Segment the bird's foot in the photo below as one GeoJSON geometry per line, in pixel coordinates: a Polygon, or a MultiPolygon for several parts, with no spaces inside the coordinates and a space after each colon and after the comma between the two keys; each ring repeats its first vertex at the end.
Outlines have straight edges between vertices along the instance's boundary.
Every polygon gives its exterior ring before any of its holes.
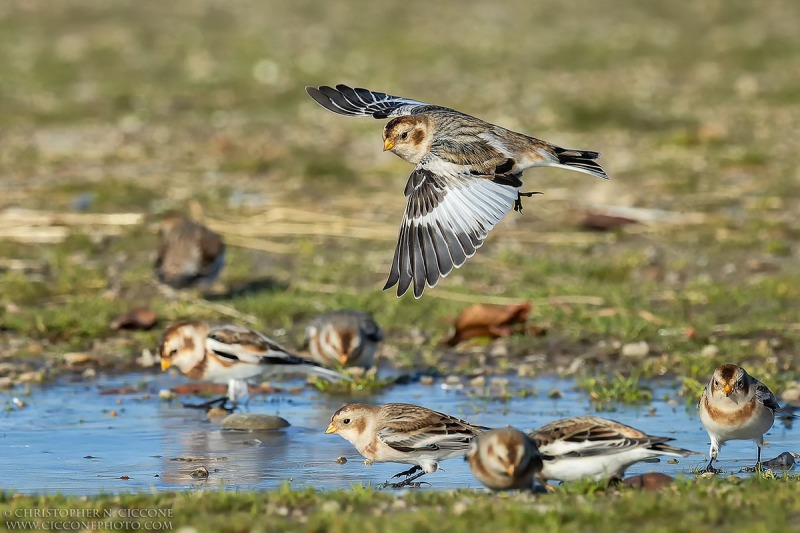
{"type": "Polygon", "coordinates": [[[709,464],[706,468],[698,471],[698,472],[702,474],[705,473],[715,474],[719,474],[723,473],[723,470],[721,469],[716,468],[709,464]]]}
{"type": "Polygon", "coordinates": [[[514,204],[514,210],[521,214],[523,208],[521,199],[524,195],[524,197],[531,197],[538,194],[544,194],[541,192],[519,192],[514,204]]]}
{"type": "Polygon", "coordinates": [[[421,487],[422,483],[430,484],[426,482],[416,482],[414,481],[426,473],[420,466],[416,466],[408,470],[395,475],[392,479],[403,476],[407,478],[399,482],[393,483],[386,482],[379,487],[382,488],[401,488],[408,487],[417,488],[421,487]]]}
{"type": "Polygon", "coordinates": [[[744,467],[741,468],[740,472],[751,473],[761,472],[762,470],[762,464],[760,463],[755,464],[757,465],[744,467]]]}
{"type": "Polygon", "coordinates": [[[424,485],[431,486],[430,482],[422,481],[411,481],[410,478],[399,482],[393,483],[385,482],[378,487],[381,489],[385,489],[389,488],[393,489],[406,488],[420,488],[424,485]]]}

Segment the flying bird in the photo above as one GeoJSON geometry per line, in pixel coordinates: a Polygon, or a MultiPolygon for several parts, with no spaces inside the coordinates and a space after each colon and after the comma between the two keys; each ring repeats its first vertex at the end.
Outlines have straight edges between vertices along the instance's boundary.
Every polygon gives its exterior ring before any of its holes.
{"type": "Polygon", "coordinates": [[[316,376],[332,382],[351,379],[334,371],[323,368],[314,362],[297,356],[260,332],[233,324],[214,325],[198,321],[187,321],[169,326],[164,332],[158,346],[162,371],[168,370],[171,366],[175,366],[188,377],[194,380],[228,385],[228,395],[194,407],[207,407],[219,403],[224,407],[229,400],[233,411],[239,400],[247,396],[247,382],[263,376],[296,373],[316,376]]]}
{"type": "Polygon", "coordinates": [[[390,272],[384,290],[397,285],[397,295],[402,296],[412,285],[415,298],[421,297],[426,286],[433,287],[443,277],[462,265],[482,245],[490,230],[512,209],[522,212],[521,197],[538,193],[520,192],[522,172],[529,167],[546,166],[565,168],[607,179],[607,174],[597,162],[599,152],[563,148],[530,136],[509,130],[455,110],[410,99],[340,84],[336,86],[306,87],[307,93],[318,103],[330,111],[347,116],[371,116],[377,119],[389,119],[383,131],[384,148],[416,166],[406,184],[404,193],[408,199],[390,272]]]}

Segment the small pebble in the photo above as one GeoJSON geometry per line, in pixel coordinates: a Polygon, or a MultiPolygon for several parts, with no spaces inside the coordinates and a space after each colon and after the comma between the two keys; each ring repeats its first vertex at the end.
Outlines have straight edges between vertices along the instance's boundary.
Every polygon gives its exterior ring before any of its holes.
{"type": "Polygon", "coordinates": [[[669,458],[667,461],[668,464],[678,464],[679,462],[679,460],[675,458],[669,458]]]}
{"type": "Polygon", "coordinates": [[[560,390],[556,389],[552,389],[548,394],[548,398],[553,399],[559,399],[563,398],[563,394],[560,390]]]}
{"type": "Polygon", "coordinates": [[[701,351],[701,356],[708,358],[712,358],[716,356],[719,352],[719,348],[715,345],[706,345],[701,351]]]}
{"type": "Polygon", "coordinates": [[[337,464],[343,464],[347,463],[347,458],[343,456],[340,456],[336,458],[335,461],[337,464]]]}
{"type": "Polygon", "coordinates": [[[203,479],[208,478],[209,472],[206,467],[200,466],[190,472],[191,477],[195,479],[203,479]]]}
{"type": "Polygon", "coordinates": [[[623,484],[631,487],[649,491],[657,491],[673,484],[675,479],[670,476],[659,472],[650,472],[643,474],[630,477],[623,480],[623,484]]]}
{"type": "Polygon", "coordinates": [[[228,416],[228,412],[224,409],[215,405],[214,407],[210,408],[206,413],[207,418],[211,420],[217,420],[224,419],[228,416]]]}
{"type": "Polygon", "coordinates": [[[323,503],[320,507],[322,512],[333,513],[338,513],[341,509],[341,505],[336,501],[330,500],[323,503]]]}
{"type": "Polygon", "coordinates": [[[480,388],[484,386],[486,382],[486,378],[483,376],[478,376],[474,378],[472,378],[469,382],[470,386],[476,388],[480,388]]]}
{"type": "Polygon", "coordinates": [[[649,344],[645,341],[640,341],[640,342],[624,344],[621,348],[621,354],[623,357],[640,358],[646,357],[649,353],[649,344]]]}
{"type": "Polygon", "coordinates": [[[425,375],[427,376],[422,376],[420,379],[420,384],[426,386],[430,386],[434,384],[435,380],[433,376],[429,376],[425,375]]]}
{"type": "Polygon", "coordinates": [[[278,416],[272,415],[253,413],[235,413],[226,417],[221,423],[221,428],[229,430],[248,430],[252,431],[281,429],[290,426],[289,422],[283,418],[278,416]]]}
{"type": "Polygon", "coordinates": [[[159,399],[163,401],[167,401],[172,400],[176,397],[176,394],[170,390],[166,389],[160,389],[158,395],[159,399]]]}
{"type": "Polygon", "coordinates": [[[83,371],[81,375],[82,379],[87,380],[91,380],[95,379],[96,375],[96,371],[93,367],[88,367],[83,371]]]}
{"type": "Polygon", "coordinates": [[[70,353],[67,353],[63,355],[64,360],[68,365],[73,366],[79,365],[95,361],[95,358],[91,355],[86,353],[80,352],[74,352],[70,353]]]}

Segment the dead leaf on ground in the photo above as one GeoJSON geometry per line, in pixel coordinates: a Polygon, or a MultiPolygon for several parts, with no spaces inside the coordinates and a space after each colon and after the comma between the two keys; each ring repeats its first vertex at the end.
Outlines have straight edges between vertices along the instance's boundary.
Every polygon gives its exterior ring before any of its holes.
{"type": "Polygon", "coordinates": [[[455,319],[455,333],[445,342],[449,346],[455,346],[462,341],[476,337],[484,337],[495,338],[509,336],[516,332],[526,333],[525,325],[531,308],[530,302],[522,302],[518,304],[505,305],[485,304],[474,304],[464,309],[455,319]]]}
{"type": "Polygon", "coordinates": [[[145,308],[136,308],[115,318],[109,325],[110,329],[115,330],[123,329],[140,330],[148,330],[155,326],[158,320],[157,314],[152,310],[145,308]]]}
{"type": "Polygon", "coordinates": [[[606,231],[613,230],[631,224],[638,223],[635,219],[595,212],[586,212],[580,225],[582,229],[593,231],[606,231]]]}

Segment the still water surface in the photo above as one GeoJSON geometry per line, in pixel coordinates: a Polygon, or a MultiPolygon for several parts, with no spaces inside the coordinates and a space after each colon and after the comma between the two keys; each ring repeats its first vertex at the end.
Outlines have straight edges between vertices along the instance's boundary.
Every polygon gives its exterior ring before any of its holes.
{"type": "MultiPolygon", "coordinates": [[[[276,414],[288,419],[293,426],[274,432],[241,433],[220,430],[218,424],[207,420],[203,412],[182,407],[179,401],[159,401],[157,391],[185,382],[184,378],[155,373],[139,373],[120,376],[100,375],[92,382],[71,382],[66,379],[33,388],[24,408],[9,408],[0,418],[0,488],[26,493],[55,492],[81,494],[202,488],[269,489],[290,481],[292,486],[325,489],[347,488],[356,483],[381,483],[407,467],[395,464],[365,465],[355,450],[338,435],[323,435],[331,414],[347,400],[340,396],[326,395],[306,386],[299,392],[254,396],[247,407],[248,412],[276,414]],[[126,394],[100,394],[105,389],[136,386],[139,392],[126,394]],[[193,479],[189,473],[200,465],[212,472],[207,479],[193,479]],[[334,462],[339,455],[348,458],[346,465],[334,462]]],[[[369,403],[402,402],[418,403],[487,426],[512,425],[521,429],[532,429],[557,418],[593,413],[585,392],[575,389],[572,381],[549,377],[512,381],[511,387],[538,390],[538,395],[504,401],[490,400],[469,387],[462,389],[444,388],[438,379],[434,385],[411,384],[390,386],[374,396],[357,399],[369,403]],[[564,394],[560,399],[550,399],[547,393],[556,388],[564,394]]],[[[682,399],[668,404],[664,396],[676,398],[676,390],[667,383],[654,387],[654,401],[646,407],[619,406],[614,413],[599,413],[652,434],[675,437],[674,445],[708,454],[708,439],[694,408],[686,409],[682,399]]],[[[479,487],[462,460],[445,461],[442,471],[423,477],[436,489],[479,487]]],[[[755,462],[756,448],[750,441],[731,442],[722,449],[719,466],[732,472],[755,462]]],[[[766,438],[772,444],[765,449],[765,459],[784,451],[799,451],[797,430],[786,430],[778,421],[766,438]]],[[[689,474],[692,468],[705,465],[704,455],[682,459],[679,464],[637,464],[629,470],[629,475],[656,470],[674,475],[689,474]]],[[[10,407],[19,390],[0,394],[0,401],[10,407]]],[[[304,383],[300,380],[288,380],[279,384],[283,388],[304,383]]]]}

